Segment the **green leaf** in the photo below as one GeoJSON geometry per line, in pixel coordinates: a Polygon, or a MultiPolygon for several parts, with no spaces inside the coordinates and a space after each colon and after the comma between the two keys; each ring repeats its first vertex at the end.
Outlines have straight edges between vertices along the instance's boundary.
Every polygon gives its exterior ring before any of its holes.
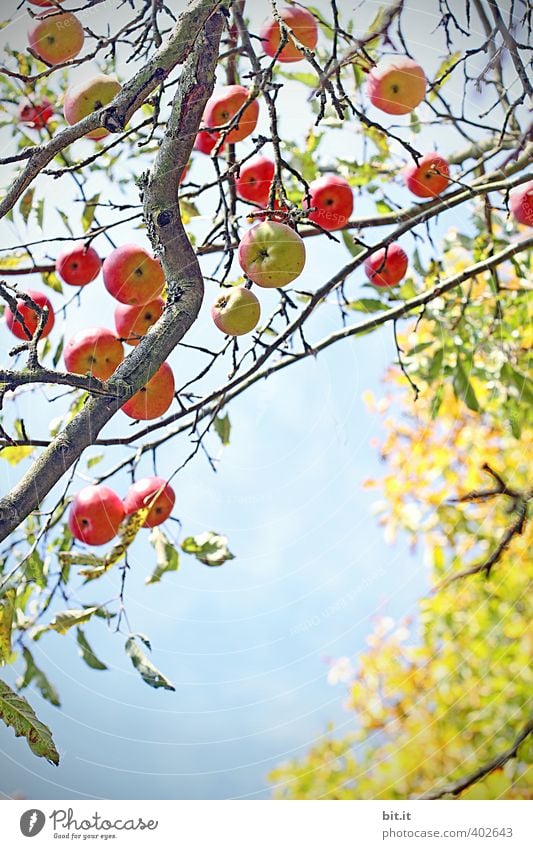
{"type": "Polygon", "coordinates": [[[501,378],[506,384],[515,386],[518,391],[520,399],[529,407],[533,406],[533,384],[526,375],[513,368],[507,361],[501,368],[501,378]]]}
{"type": "Polygon", "coordinates": [[[356,242],[354,238],[348,231],[344,230],[342,233],[342,238],[345,245],[353,258],[357,256],[364,250],[364,246],[356,242]]]}
{"type": "Polygon", "coordinates": [[[60,707],[60,700],[58,692],[44,673],[37,666],[30,651],[25,647],[23,650],[23,655],[26,665],[24,675],[17,680],[16,685],[19,691],[25,689],[33,682],[43,697],[55,706],[60,707]]]}
{"type": "Polygon", "coordinates": [[[14,612],[14,605],[16,594],[16,590],[12,588],[7,590],[4,595],[0,600],[0,666],[8,661],[11,655],[11,635],[14,612]]]}
{"type": "Polygon", "coordinates": [[[44,208],[45,198],[43,197],[37,201],[36,206],[36,214],[38,226],[42,229],[43,228],[44,212],[44,208]]]}
{"type": "Polygon", "coordinates": [[[87,468],[91,468],[99,463],[104,459],[104,455],[100,454],[90,458],[87,461],[87,468]]]}
{"type": "Polygon", "coordinates": [[[9,446],[0,449],[0,457],[5,460],[11,465],[16,465],[28,457],[33,453],[34,449],[32,446],[9,446]]]}
{"type": "MultiPolygon", "coordinates": [[[[456,52],[447,56],[442,62],[435,74],[435,80],[439,80],[457,61],[461,57],[461,52],[456,52]]],[[[428,95],[428,100],[431,101],[435,99],[436,93],[445,82],[447,80],[443,80],[439,85],[434,85],[428,95]]]]}
{"type": "Polygon", "coordinates": [[[63,292],[62,284],[55,272],[43,272],[41,275],[43,283],[54,291],[59,293],[63,292]]]}
{"type": "Polygon", "coordinates": [[[422,265],[418,249],[415,249],[414,253],[413,251],[412,262],[413,266],[418,274],[423,277],[425,277],[427,272],[422,265]]]}
{"type": "Polygon", "coordinates": [[[360,312],[368,313],[381,312],[390,308],[384,303],[376,299],[372,299],[362,298],[347,304],[347,307],[352,310],[360,312]]]}
{"type": "Polygon", "coordinates": [[[100,670],[106,670],[108,667],[101,661],[97,658],[88,642],[82,629],[78,627],[76,637],[79,648],[79,653],[80,655],[87,665],[93,669],[100,670]]]}
{"type": "Polygon", "coordinates": [[[63,211],[58,209],[57,211],[62,220],[65,227],[71,236],[74,236],[73,231],[70,224],[69,216],[63,211]]]}
{"type": "Polygon", "coordinates": [[[59,765],[59,755],[53,741],[51,733],[47,726],[40,722],[26,699],[12,691],[5,682],[0,681],[0,717],[8,727],[13,727],[16,736],[24,736],[34,754],[39,757],[43,757],[55,765],[59,765]]]}
{"type": "Polygon", "coordinates": [[[194,203],[182,199],[181,198],[179,202],[181,217],[182,221],[184,225],[188,224],[192,218],[200,216],[200,214],[197,208],[194,203]]]}
{"type": "Polygon", "coordinates": [[[56,367],[61,357],[63,351],[64,345],[64,337],[62,336],[56,349],[53,356],[52,360],[54,367],[56,367]]]}
{"type": "Polygon", "coordinates": [[[33,204],[33,200],[35,189],[32,187],[27,190],[23,196],[20,202],[19,206],[19,210],[24,221],[24,223],[27,223],[33,204]]]}
{"type": "Polygon", "coordinates": [[[84,232],[87,232],[90,228],[94,219],[96,210],[96,205],[98,202],[100,197],[100,193],[97,193],[90,198],[86,203],[83,210],[82,215],[82,224],[84,232]]]}
{"type": "Polygon", "coordinates": [[[3,254],[0,258],[0,267],[8,269],[17,267],[21,264],[28,259],[28,255],[24,252],[19,253],[9,254],[3,254]]]}
{"type": "Polygon", "coordinates": [[[227,446],[230,441],[231,424],[230,423],[229,415],[227,414],[223,417],[217,416],[214,422],[214,426],[215,430],[221,441],[223,446],[227,446]]]}
{"type": "MultiPolygon", "coordinates": [[[[135,634],[127,639],[125,646],[125,650],[131,660],[133,665],[140,675],[145,683],[154,688],[163,688],[168,690],[175,691],[175,688],[169,680],[155,667],[135,641],[135,634]]],[[[142,641],[146,644],[146,639],[142,641]]]]}
{"type": "Polygon", "coordinates": [[[388,203],[383,200],[378,200],[375,202],[376,210],[379,214],[385,215],[394,211],[393,207],[391,207],[388,203]]]}
{"type": "Polygon", "coordinates": [[[179,568],[179,553],[171,542],[160,528],[156,527],[151,530],[149,540],[156,553],[156,567],[151,575],[146,580],[147,585],[159,582],[164,573],[172,571],[177,571],[179,568]]]}
{"type": "Polygon", "coordinates": [[[55,615],[53,619],[45,628],[45,630],[53,630],[61,634],[66,633],[71,627],[76,626],[90,619],[99,607],[94,606],[83,609],[74,609],[63,611],[55,615]]]}
{"type": "Polygon", "coordinates": [[[454,372],[453,379],[453,386],[454,392],[457,398],[464,401],[468,408],[476,412],[480,412],[480,407],[473,388],[469,380],[462,361],[458,359],[454,372]]]}
{"type": "Polygon", "coordinates": [[[398,293],[401,299],[405,300],[409,300],[417,294],[417,291],[413,280],[410,278],[405,280],[400,288],[398,293]]]}
{"type": "Polygon", "coordinates": [[[312,89],[318,88],[319,80],[315,74],[302,72],[288,72],[280,70],[276,72],[279,76],[289,80],[299,82],[312,89]]]}
{"type": "Polygon", "coordinates": [[[437,417],[442,403],[444,392],[444,386],[441,384],[437,389],[436,393],[432,399],[431,404],[430,415],[433,420],[437,417]]]}
{"type": "Polygon", "coordinates": [[[181,547],[184,552],[194,555],[199,561],[206,565],[211,567],[220,566],[225,562],[229,560],[234,559],[234,555],[230,552],[227,546],[227,538],[212,531],[189,537],[184,540],[181,547]]]}
{"type": "Polygon", "coordinates": [[[421,130],[421,126],[419,118],[417,114],[414,111],[410,113],[410,129],[414,134],[418,134],[421,130]]]}
{"type": "Polygon", "coordinates": [[[26,579],[35,583],[42,588],[46,587],[47,581],[47,577],[45,573],[45,566],[41,557],[37,551],[33,550],[24,563],[24,573],[26,579]]]}

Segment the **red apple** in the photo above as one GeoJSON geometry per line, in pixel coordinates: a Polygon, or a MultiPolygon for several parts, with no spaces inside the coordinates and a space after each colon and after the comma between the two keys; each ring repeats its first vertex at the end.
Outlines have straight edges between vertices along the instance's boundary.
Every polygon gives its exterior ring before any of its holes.
{"type": "Polygon", "coordinates": [[[273,288],[286,286],[300,275],[305,265],[305,247],[302,239],[294,230],[287,225],[274,221],[266,221],[254,226],[246,232],[240,243],[238,251],[238,257],[241,267],[247,276],[258,285],[264,288],[273,288]]]}
{"type": "Polygon", "coordinates": [[[274,162],[265,156],[260,155],[250,159],[241,166],[239,176],[236,181],[236,190],[239,197],[252,202],[262,207],[267,207],[270,190],[275,172],[275,166],[274,162]]]}
{"type": "Polygon", "coordinates": [[[124,341],[133,346],[137,345],[141,337],[145,335],[148,330],[161,316],[166,302],[162,298],[158,298],[144,305],[132,305],[120,304],[116,307],[114,315],[117,333],[124,341]]]}
{"type": "MultiPolygon", "coordinates": [[[[204,123],[208,129],[225,127],[238,112],[247,100],[249,92],[243,85],[228,85],[220,88],[214,92],[207,102],[204,113],[204,123]]],[[[225,140],[229,145],[242,140],[250,135],[256,127],[259,111],[259,105],[256,99],[247,106],[239,119],[238,125],[226,135],[225,140]]]]}
{"type": "Polygon", "coordinates": [[[516,221],[529,226],[533,226],[533,180],[515,187],[509,193],[509,207],[512,214],[516,221]]]}
{"type": "Polygon", "coordinates": [[[438,196],[446,189],[449,183],[449,166],[446,160],[438,154],[433,152],[426,154],[419,159],[418,166],[414,163],[406,168],[404,174],[404,180],[407,187],[414,195],[425,198],[438,196]]]}
{"type": "Polygon", "coordinates": [[[34,129],[43,129],[55,112],[50,101],[44,96],[40,102],[23,104],[19,110],[19,118],[20,122],[34,129]]]}
{"type": "Polygon", "coordinates": [[[211,309],[211,316],[216,326],[224,333],[234,336],[244,335],[252,331],[256,326],[260,317],[260,304],[254,293],[244,287],[235,287],[223,292],[214,303],[211,309]]]}
{"type": "Polygon", "coordinates": [[[164,274],[160,262],[142,247],[131,244],[127,244],[113,250],[105,260],[103,264],[103,276],[104,284],[108,291],[114,298],[122,303],[133,305],[146,304],[160,296],[165,284],[164,274]]]}
{"type": "Polygon", "coordinates": [[[104,381],[108,380],[122,361],[124,357],[122,342],[108,328],[92,327],[80,331],[67,341],[63,353],[65,365],[68,371],[77,374],[90,374],[104,381]]]}
{"type": "MultiPolygon", "coordinates": [[[[65,94],[64,105],[64,117],[69,125],[75,124],[90,114],[101,109],[106,105],[111,102],[121,89],[121,84],[114,78],[102,73],[69,88],[65,94]]],[[[86,133],[86,139],[99,140],[109,135],[109,131],[102,127],[86,133]]]]}
{"type": "Polygon", "coordinates": [[[366,259],[364,266],[365,272],[370,282],[377,286],[384,287],[392,287],[398,284],[404,277],[406,273],[408,265],[408,258],[405,252],[398,243],[392,243],[386,248],[382,248],[366,259]]]}
{"type": "Polygon", "coordinates": [[[69,285],[78,286],[84,286],[91,282],[98,276],[102,264],[100,258],[95,250],[89,246],[88,247],[82,242],[77,242],[59,254],[56,260],[56,271],[64,282],[69,285]]]}
{"type": "Polygon", "coordinates": [[[152,527],[162,524],[170,515],[175,502],[175,494],[171,486],[162,477],[148,477],[140,480],[131,485],[124,500],[124,507],[126,514],[130,515],[145,507],[151,506],[147,517],[142,527],[152,527]]]}
{"type": "Polygon", "coordinates": [[[61,4],[62,0],[27,0],[32,4],[41,7],[51,7],[56,6],[61,4]]]}
{"type": "Polygon", "coordinates": [[[415,62],[407,57],[398,57],[391,60],[383,60],[370,71],[367,80],[367,93],[373,105],[385,113],[396,115],[402,115],[413,111],[425,97],[427,82],[423,69],[415,62]]]}
{"type": "MultiPolygon", "coordinates": [[[[48,307],[48,317],[42,334],[40,338],[44,338],[49,335],[54,325],[55,319],[51,302],[45,294],[39,291],[33,290],[27,290],[26,293],[39,307],[48,307]]],[[[17,310],[22,316],[24,322],[32,337],[39,326],[39,314],[21,299],[17,298],[17,310]]],[[[28,337],[24,330],[23,326],[8,306],[4,313],[7,326],[16,337],[27,341],[28,337]]]]}
{"type": "Polygon", "coordinates": [[[329,231],[339,229],[346,225],[353,211],[353,195],[352,188],[344,178],[331,174],[327,174],[313,181],[310,185],[310,207],[316,207],[316,210],[308,215],[309,219],[329,231]]]}
{"type": "Polygon", "coordinates": [[[111,489],[103,485],[91,485],[84,488],[76,495],[71,504],[68,519],[68,527],[75,538],[89,545],[96,546],[107,543],[116,536],[120,525],[125,515],[123,503],[117,494],[111,489]]]}
{"type": "Polygon", "coordinates": [[[28,33],[29,44],[35,54],[45,62],[50,65],[60,64],[76,57],[82,49],[84,42],[84,32],[81,24],[74,14],[68,12],[57,14],[52,11],[35,19],[34,24],[28,33]]]}
{"type": "MultiPolygon", "coordinates": [[[[279,14],[282,20],[293,33],[297,40],[307,48],[314,50],[318,40],[318,31],[316,21],[313,15],[305,9],[296,7],[287,7],[280,10],[279,14]]],[[[265,53],[271,57],[275,56],[281,42],[281,34],[278,22],[273,18],[269,18],[261,28],[260,35],[265,53]]],[[[305,56],[295,44],[291,36],[276,58],[278,62],[287,63],[300,61],[305,56]]]]}
{"type": "MultiPolygon", "coordinates": [[[[220,133],[210,132],[206,130],[202,130],[197,133],[193,149],[206,155],[210,155],[220,137],[220,133]]],[[[225,144],[224,140],[219,150],[219,154],[221,153],[225,144]]]]}
{"type": "Polygon", "coordinates": [[[122,406],[122,410],[130,417],[137,420],[148,420],[160,418],[169,408],[173,402],[175,386],[173,373],[168,363],[164,362],[149,382],[122,406]]]}

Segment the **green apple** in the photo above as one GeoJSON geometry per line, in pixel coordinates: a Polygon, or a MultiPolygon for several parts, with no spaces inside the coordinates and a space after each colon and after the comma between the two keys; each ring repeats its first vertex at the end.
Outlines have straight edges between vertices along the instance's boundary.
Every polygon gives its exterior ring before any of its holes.
{"type": "Polygon", "coordinates": [[[211,309],[211,316],[216,326],[224,333],[234,336],[244,335],[252,331],[256,326],[260,317],[260,304],[255,294],[245,287],[239,287],[224,291],[217,299],[211,309]]]}
{"type": "Polygon", "coordinates": [[[252,227],[244,236],[239,245],[238,256],[241,267],[247,276],[260,287],[267,288],[277,288],[286,286],[298,277],[304,268],[306,253],[303,241],[296,231],[285,224],[273,221],[266,221],[252,227]]]}

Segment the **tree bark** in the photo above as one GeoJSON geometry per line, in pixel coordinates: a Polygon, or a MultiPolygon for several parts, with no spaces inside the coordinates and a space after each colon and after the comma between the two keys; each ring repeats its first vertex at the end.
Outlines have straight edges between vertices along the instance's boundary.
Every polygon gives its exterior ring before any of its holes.
{"type": "Polygon", "coordinates": [[[0,501],[0,541],[5,539],[42,501],[66,471],[95,440],[103,427],[121,406],[151,378],[190,328],[199,313],[203,295],[203,280],[200,268],[181,221],[178,198],[179,176],[190,155],[194,139],[201,120],[206,101],[212,92],[224,17],[217,2],[208,4],[203,0],[195,0],[184,23],[176,27],[169,42],[162,50],[168,58],[174,49],[175,64],[182,60],[185,43],[190,49],[172,105],[172,113],[158,154],[151,171],[142,179],[145,215],[149,235],[155,250],[160,257],[168,286],[168,301],[162,317],[123,362],[106,385],[110,397],[90,397],[84,408],[40,455],[13,490],[0,501]]]}

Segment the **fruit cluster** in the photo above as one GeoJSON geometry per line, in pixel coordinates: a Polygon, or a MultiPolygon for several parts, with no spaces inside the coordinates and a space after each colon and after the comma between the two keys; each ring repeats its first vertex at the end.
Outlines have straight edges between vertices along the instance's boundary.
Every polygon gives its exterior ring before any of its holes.
{"type": "Polygon", "coordinates": [[[74,537],[88,545],[97,546],[111,541],[117,534],[124,519],[142,509],[149,510],[141,527],[151,528],[161,524],[170,516],[175,502],[175,494],[172,488],[163,478],[154,476],[141,479],[131,485],[123,501],[114,490],[102,484],[87,486],[77,493],[70,506],[68,518],[68,526],[74,537]]]}
{"type": "MultiPolygon", "coordinates": [[[[56,271],[67,285],[82,287],[94,281],[102,269],[104,286],[119,303],[115,310],[115,332],[103,327],[86,328],[67,340],[63,354],[66,367],[71,372],[108,380],[124,358],[123,342],[135,346],[163,314],[164,275],[159,261],[138,245],[124,245],[113,250],[103,263],[93,247],[78,242],[57,257],[56,271]]],[[[250,287],[281,288],[294,281],[304,270],[306,255],[303,239],[287,222],[289,216],[276,196],[276,164],[268,157],[256,154],[241,166],[235,182],[237,197],[258,207],[260,220],[245,233],[238,247],[238,260],[247,280],[246,285],[224,289],[211,307],[214,324],[225,333],[236,337],[251,332],[260,321],[260,302],[250,287]]],[[[209,99],[193,149],[217,156],[226,145],[233,145],[252,135],[257,125],[260,105],[247,88],[238,84],[219,87],[209,99]]],[[[413,111],[425,98],[427,82],[423,69],[409,57],[399,56],[379,62],[368,74],[367,93],[372,106],[390,115],[404,115],[413,111]]],[[[35,17],[29,36],[31,50],[49,65],[64,63],[78,55],[84,43],[83,27],[73,13],[57,11],[58,0],[29,0],[45,10],[35,17]]],[[[317,46],[318,34],[315,16],[302,7],[285,8],[263,25],[260,37],[266,55],[281,63],[297,62],[317,46]]],[[[322,230],[333,231],[345,227],[353,212],[353,191],[347,180],[335,174],[326,174],[311,182],[301,204],[308,220],[322,230]]],[[[71,125],[109,104],[122,90],[118,80],[101,74],[68,89],[64,99],[64,118],[71,125]]],[[[174,376],[168,363],[164,363],[149,382],[121,408],[130,417],[144,420],[158,418],[168,410],[174,397],[174,376]]],[[[448,162],[437,152],[428,152],[404,170],[404,185],[418,198],[431,198],[440,195],[451,182],[448,162]]],[[[40,338],[46,337],[55,325],[51,301],[41,292],[30,290],[26,294],[38,305],[35,310],[27,298],[19,298],[15,312],[8,307],[5,313],[7,326],[19,339],[31,338],[39,326],[42,309],[49,311],[40,338]]],[[[395,287],[407,273],[408,257],[400,244],[391,243],[367,257],[364,268],[369,281],[377,287],[395,287]]],[[[533,225],[533,181],[513,189],[508,199],[511,212],[518,223],[533,225]]],[[[54,113],[51,103],[45,98],[39,103],[29,103],[20,108],[20,120],[37,130],[45,126],[54,113]]],[[[104,127],[87,132],[88,139],[99,141],[108,134],[104,127]]],[[[178,176],[181,183],[187,171],[187,165],[178,176]]]]}

